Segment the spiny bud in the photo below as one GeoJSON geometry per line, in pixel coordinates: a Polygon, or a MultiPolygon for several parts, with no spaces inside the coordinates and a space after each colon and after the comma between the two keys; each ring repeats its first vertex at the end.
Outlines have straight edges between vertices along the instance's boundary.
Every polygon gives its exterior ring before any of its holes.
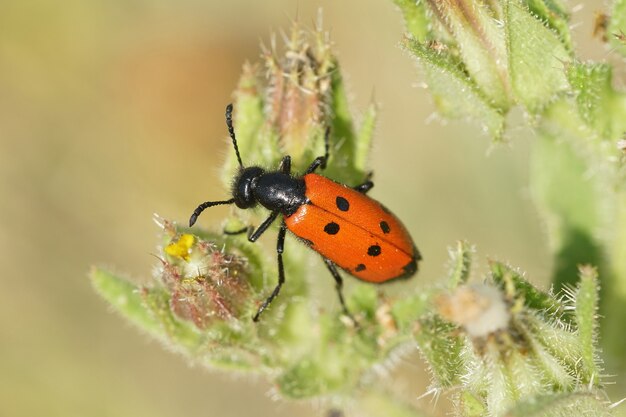
{"type": "Polygon", "coordinates": [[[437,1],[429,0],[427,2],[440,23],[456,41],[458,46],[458,52],[464,62],[466,69],[487,96],[497,107],[506,108],[510,99],[510,88],[508,74],[508,63],[505,38],[505,29],[501,23],[503,11],[498,3],[493,3],[462,0],[458,1],[442,0],[437,1]]]}
{"type": "Polygon", "coordinates": [[[447,320],[462,326],[471,338],[483,338],[498,331],[507,329],[511,316],[503,293],[496,287],[480,284],[481,285],[461,286],[450,294],[439,296],[436,302],[440,315],[447,320]]]}
{"type": "Polygon", "coordinates": [[[218,249],[215,244],[188,233],[177,233],[172,223],[164,222],[163,230],[167,243],[164,247],[160,267],[156,269],[157,280],[163,283],[170,294],[170,307],[173,313],[181,319],[193,322],[196,327],[203,330],[216,320],[240,319],[245,310],[244,303],[251,297],[249,284],[244,278],[246,265],[244,260],[236,255],[227,253],[222,249],[218,249]]]}
{"type": "Polygon", "coordinates": [[[528,282],[521,272],[500,262],[489,262],[490,272],[481,284],[467,284],[472,247],[466,244],[460,244],[451,251],[451,266],[448,279],[450,283],[449,289],[433,298],[436,313],[428,314],[419,319],[419,329],[415,335],[420,351],[431,368],[435,390],[454,388],[454,404],[459,416],[546,415],[545,410],[549,408],[557,415],[605,415],[606,405],[599,398],[597,389],[601,380],[601,364],[597,355],[596,344],[598,290],[596,270],[590,267],[580,267],[580,284],[560,298],[538,289],[528,282]],[[538,412],[527,414],[534,407],[538,412]],[[595,411],[586,413],[587,407],[595,411]]]}
{"type": "Polygon", "coordinates": [[[271,47],[263,49],[264,66],[267,78],[266,101],[267,120],[277,132],[285,152],[296,157],[302,154],[312,138],[323,135],[330,112],[331,72],[335,67],[328,34],[321,29],[321,24],[311,33],[304,30],[295,22],[290,33],[284,36],[284,51],[279,54],[275,36],[271,39],[271,47]]]}
{"type": "Polygon", "coordinates": [[[566,12],[557,5],[553,8],[541,2],[520,1],[430,0],[419,1],[395,0],[404,16],[410,34],[402,44],[420,61],[425,73],[426,83],[433,94],[438,110],[443,116],[477,121],[497,140],[502,138],[506,113],[519,103],[532,115],[541,114],[554,99],[569,89],[563,64],[572,61],[572,48],[566,12]]]}
{"type": "MultiPolygon", "coordinates": [[[[245,65],[237,88],[234,93],[234,108],[233,119],[237,134],[237,139],[244,164],[252,163],[267,167],[276,167],[284,155],[290,154],[293,172],[301,172],[309,166],[312,160],[325,153],[325,135],[328,134],[330,162],[325,173],[329,177],[345,183],[357,183],[364,178],[377,112],[376,106],[373,102],[363,116],[362,124],[358,127],[354,125],[338,60],[333,54],[329,33],[323,30],[320,17],[315,29],[308,29],[296,22],[288,32],[272,36],[267,44],[262,47],[261,62],[245,65]]],[[[235,157],[230,155],[222,175],[223,182],[228,186],[239,168],[239,164],[235,157]]]]}

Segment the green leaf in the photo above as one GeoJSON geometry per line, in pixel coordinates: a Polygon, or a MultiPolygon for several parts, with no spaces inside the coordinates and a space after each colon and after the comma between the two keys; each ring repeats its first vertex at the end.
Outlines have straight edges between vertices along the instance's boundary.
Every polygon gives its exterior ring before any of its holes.
{"type": "Polygon", "coordinates": [[[597,271],[593,268],[589,266],[582,266],[580,269],[580,282],[576,290],[575,299],[575,310],[577,326],[577,333],[579,340],[582,354],[581,359],[581,374],[584,383],[590,383],[596,386],[599,381],[600,371],[598,364],[598,359],[595,346],[597,342],[597,311],[599,302],[597,276],[597,271]]]}
{"type": "Polygon", "coordinates": [[[530,12],[543,22],[558,35],[561,41],[568,51],[573,52],[573,47],[569,25],[569,17],[564,5],[558,3],[558,1],[548,0],[526,0],[530,12]]]}
{"type": "Polygon", "coordinates": [[[90,275],[91,281],[94,288],[115,310],[121,314],[135,325],[154,336],[163,340],[165,336],[160,324],[146,307],[141,294],[141,289],[131,282],[115,274],[100,268],[92,268],[90,275]]]}
{"type": "Polygon", "coordinates": [[[556,381],[556,386],[568,389],[577,381],[572,377],[577,377],[576,368],[581,356],[578,338],[573,330],[573,326],[564,326],[559,322],[538,314],[530,314],[525,318],[526,324],[523,333],[527,334],[537,361],[540,366],[545,369],[544,380],[549,381],[556,381]],[[569,378],[565,373],[573,375],[569,378]]]}
{"type": "MultiPolygon", "coordinates": [[[[362,182],[365,176],[365,171],[360,168],[365,165],[364,161],[367,157],[367,151],[369,151],[369,143],[359,144],[350,110],[344,83],[338,63],[331,77],[331,85],[332,96],[330,102],[333,116],[331,124],[331,139],[330,160],[324,175],[346,184],[358,184],[362,182]]],[[[372,138],[367,136],[368,131],[364,131],[366,140],[372,138]]]]}
{"type": "Polygon", "coordinates": [[[412,37],[421,42],[426,41],[430,35],[430,28],[431,24],[427,15],[427,11],[424,2],[419,0],[393,0],[394,2],[399,8],[404,18],[407,31],[411,34],[412,37]]]}
{"type": "Polygon", "coordinates": [[[411,332],[415,330],[414,328],[420,317],[424,315],[428,311],[434,291],[430,290],[423,291],[423,289],[416,293],[399,299],[393,304],[391,312],[398,327],[401,332],[411,332]]]}
{"type": "Polygon", "coordinates": [[[179,320],[175,317],[170,308],[170,300],[171,296],[164,288],[155,287],[142,290],[142,296],[146,308],[150,310],[154,318],[160,325],[163,331],[167,336],[167,340],[172,348],[194,356],[198,354],[202,349],[205,342],[205,337],[190,323],[179,320]]]}
{"type": "Polygon", "coordinates": [[[458,383],[463,371],[464,363],[462,356],[462,351],[464,347],[464,340],[459,336],[454,334],[456,327],[449,323],[444,321],[438,317],[434,316],[419,320],[420,330],[415,337],[420,351],[423,355],[430,367],[435,380],[440,387],[445,388],[451,387],[458,383]]]}
{"type": "Polygon", "coordinates": [[[551,417],[574,416],[590,416],[599,417],[612,415],[609,410],[607,404],[590,392],[571,392],[569,393],[557,393],[537,396],[525,399],[517,404],[506,413],[507,417],[551,417]]]}
{"type": "Polygon", "coordinates": [[[375,316],[378,305],[378,299],[377,290],[374,286],[365,284],[366,285],[357,285],[351,293],[350,297],[346,300],[348,309],[365,316],[368,320],[372,320],[375,316]]]}
{"type": "Polygon", "coordinates": [[[431,7],[438,12],[441,20],[445,22],[446,27],[454,38],[461,59],[468,74],[493,107],[505,110],[511,105],[507,67],[505,33],[500,18],[493,16],[497,14],[497,8],[491,8],[488,2],[462,1],[452,1],[448,2],[430,2],[431,7]]]}
{"type": "Polygon", "coordinates": [[[450,260],[450,269],[448,273],[448,288],[455,288],[462,284],[466,283],[469,277],[471,270],[472,255],[474,251],[474,247],[465,241],[458,241],[456,247],[448,249],[450,260]]]}
{"type": "Polygon", "coordinates": [[[490,415],[499,416],[517,400],[516,395],[516,385],[513,378],[512,369],[508,368],[498,348],[492,344],[487,344],[482,363],[483,371],[487,377],[485,383],[487,384],[485,397],[488,410],[490,415]]]}
{"type": "Polygon", "coordinates": [[[210,355],[206,355],[201,359],[206,362],[206,365],[212,368],[218,368],[225,371],[248,372],[258,372],[259,361],[258,348],[256,352],[252,349],[244,349],[238,346],[233,347],[211,349],[210,355]]]}
{"type": "Polygon", "coordinates": [[[608,369],[618,368],[623,374],[626,370],[626,338],[623,333],[626,316],[626,269],[626,194],[623,189],[615,194],[616,202],[616,215],[612,225],[615,231],[615,237],[608,249],[610,253],[611,267],[610,271],[606,268],[600,270],[602,278],[602,286],[600,312],[606,318],[602,320],[603,349],[604,355],[607,359],[607,365],[614,365],[608,369]]]}
{"type": "Polygon", "coordinates": [[[417,409],[412,405],[396,397],[392,392],[376,391],[369,391],[359,398],[356,404],[365,416],[374,417],[428,417],[430,414],[417,409]]]}
{"type": "Polygon", "coordinates": [[[612,86],[612,67],[607,64],[589,64],[575,63],[568,66],[567,75],[572,88],[576,95],[576,101],[579,113],[583,121],[597,133],[602,139],[615,140],[620,139],[626,130],[626,94],[614,90],[612,86]]]}
{"type": "Polygon", "coordinates": [[[425,72],[427,81],[438,110],[444,116],[451,118],[463,118],[478,122],[488,134],[496,140],[500,139],[504,129],[504,121],[503,110],[493,106],[468,75],[462,69],[461,64],[443,51],[436,51],[427,45],[411,39],[404,39],[403,46],[416,57],[421,64],[425,72]]]}
{"type": "Polygon", "coordinates": [[[353,165],[358,172],[368,172],[368,161],[371,149],[371,145],[374,135],[378,111],[376,103],[372,102],[368,108],[365,114],[357,135],[353,159],[353,165]]]}
{"type": "Polygon", "coordinates": [[[162,289],[142,289],[123,278],[102,269],[94,268],[91,272],[92,283],[97,292],[121,314],[138,327],[175,349],[188,353],[196,353],[203,343],[203,338],[190,324],[179,321],[173,315],[169,307],[169,294],[162,289]]]}
{"type": "Polygon", "coordinates": [[[534,357],[530,356],[527,352],[514,349],[506,354],[505,364],[510,373],[511,379],[510,395],[514,398],[515,402],[528,397],[539,392],[544,392],[545,388],[544,381],[546,376],[544,370],[535,366],[536,362],[534,357]]]}
{"type": "Polygon", "coordinates": [[[603,196],[595,177],[587,176],[588,164],[572,147],[573,145],[566,141],[559,141],[554,137],[544,134],[537,138],[531,159],[531,188],[535,202],[546,217],[550,241],[556,255],[556,260],[553,275],[553,283],[558,290],[565,284],[575,285],[577,278],[577,265],[587,263],[600,266],[603,262],[601,246],[595,237],[595,232],[602,227],[602,218],[598,202],[602,201],[603,196]]]}
{"type": "Polygon", "coordinates": [[[554,387],[555,391],[569,391],[574,384],[574,376],[569,373],[570,369],[574,369],[575,363],[569,359],[580,357],[577,342],[570,332],[556,326],[551,326],[545,322],[545,318],[541,318],[537,315],[528,315],[525,324],[517,322],[520,331],[526,339],[533,354],[529,356],[529,361],[533,367],[539,371],[541,377],[539,382],[554,387]],[[562,352],[570,350],[566,354],[562,352]],[[576,355],[571,354],[576,351],[576,355]]]}
{"type": "Polygon", "coordinates": [[[614,0],[608,31],[608,36],[612,47],[624,56],[626,57],[626,0],[614,0]]]}
{"type": "Polygon", "coordinates": [[[487,412],[486,407],[482,400],[468,390],[465,390],[460,393],[459,398],[459,404],[464,413],[464,416],[471,417],[480,417],[485,416],[487,412]]]}
{"type": "Polygon", "coordinates": [[[277,387],[282,395],[295,399],[308,398],[320,395],[337,394],[350,390],[358,382],[364,371],[370,367],[377,356],[370,347],[375,345],[375,340],[368,341],[369,346],[365,349],[358,349],[360,338],[333,315],[323,315],[316,324],[316,337],[309,339],[308,348],[295,357],[290,358],[289,362],[283,365],[286,369],[280,374],[276,380],[277,387]]]}
{"type": "Polygon", "coordinates": [[[525,106],[528,111],[533,114],[540,113],[546,104],[553,100],[557,94],[568,91],[568,86],[563,63],[571,60],[570,55],[558,35],[530,13],[526,6],[521,5],[516,1],[510,0],[505,2],[505,22],[510,76],[514,93],[518,101],[525,106]]]}
{"type": "Polygon", "coordinates": [[[520,296],[523,297],[525,305],[532,309],[549,316],[560,315],[564,310],[563,305],[553,296],[544,292],[539,290],[531,284],[517,271],[505,264],[493,260],[490,264],[491,276],[495,283],[499,285],[511,298],[516,299],[520,296]]]}

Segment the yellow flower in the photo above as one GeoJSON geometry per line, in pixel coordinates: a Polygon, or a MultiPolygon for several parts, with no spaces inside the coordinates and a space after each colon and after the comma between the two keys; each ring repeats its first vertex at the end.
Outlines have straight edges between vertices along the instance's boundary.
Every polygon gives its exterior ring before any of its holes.
{"type": "Polygon", "coordinates": [[[195,236],[188,234],[182,234],[177,241],[171,243],[164,248],[165,253],[169,255],[174,257],[178,257],[188,261],[191,253],[191,249],[195,242],[195,236]]]}

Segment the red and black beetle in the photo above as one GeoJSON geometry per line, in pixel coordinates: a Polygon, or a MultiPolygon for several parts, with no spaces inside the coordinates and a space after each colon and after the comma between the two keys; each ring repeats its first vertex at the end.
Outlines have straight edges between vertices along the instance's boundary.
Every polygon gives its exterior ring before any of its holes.
{"type": "Polygon", "coordinates": [[[311,248],[321,255],[335,280],[340,301],[345,312],[347,311],[342,293],[342,279],[336,266],[359,279],[374,283],[382,283],[398,278],[408,278],[417,271],[417,262],[422,258],[406,229],[399,219],[378,202],[365,194],[374,186],[370,180],[352,188],[314,173],[317,168],[324,169],[329,156],[328,145],[329,129],[325,137],[325,155],[316,158],[302,175],[291,175],[291,156],[284,156],[277,171],[267,171],[258,166],[244,167],[239,152],[232,122],[232,107],[229,103],[226,109],[226,122],[240,167],[232,189],[233,198],[223,201],[211,201],[200,204],[194,211],[189,220],[190,227],[194,225],[198,217],[206,208],[218,205],[234,204],[241,209],[251,208],[259,204],[271,211],[269,216],[255,231],[250,227],[228,234],[248,233],[248,241],[255,242],[281,214],[282,220],[277,240],[278,284],[253,317],[253,321],[258,321],[260,315],[278,294],[285,280],[282,256],[286,231],[290,231],[311,248]]]}

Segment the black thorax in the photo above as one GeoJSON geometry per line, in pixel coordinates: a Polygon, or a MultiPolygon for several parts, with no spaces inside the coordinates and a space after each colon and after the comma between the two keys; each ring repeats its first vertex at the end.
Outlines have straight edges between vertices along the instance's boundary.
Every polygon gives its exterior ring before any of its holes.
{"type": "Polygon", "coordinates": [[[240,208],[248,208],[254,206],[257,202],[271,211],[278,211],[285,216],[289,216],[295,213],[301,205],[307,203],[305,181],[300,177],[292,177],[291,175],[278,171],[266,172],[262,169],[258,167],[248,167],[243,169],[235,182],[233,189],[233,194],[236,205],[240,208]]]}

